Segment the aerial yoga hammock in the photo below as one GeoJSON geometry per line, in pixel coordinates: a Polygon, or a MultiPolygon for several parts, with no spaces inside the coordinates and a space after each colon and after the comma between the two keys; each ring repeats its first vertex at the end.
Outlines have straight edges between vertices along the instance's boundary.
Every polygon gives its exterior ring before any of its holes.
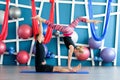
{"type": "MultiPolygon", "coordinates": [[[[107,9],[106,17],[105,26],[102,34],[101,37],[98,37],[96,34],[95,26],[94,23],[90,23],[90,25],[92,36],[96,41],[100,41],[104,39],[107,29],[108,25],[109,18],[110,16],[111,4],[112,0],[108,0],[107,9]]],[[[89,14],[89,18],[92,19],[93,19],[93,15],[92,4],[92,0],[88,0],[89,2],[88,1],[89,14]]]]}
{"type": "MultiPolygon", "coordinates": [[[[48,25],[47,29],[46,36],[45,34],[44,44],[46,44],[51,40],[52,36],[52,27],[51,29],[48,25]]],[[[32,24],[34,37],[35,39],[35,37],[38,33],[39,31],[38,27],[38,23],[37,20],[32,19],[32,24]]],[[[50,16],[49,20],[52,22],[54,21],[54,0],[50,0],[51,5],[50,16]]],[[[32,4],[32,17],[36,16],[36,14],[35,1],[33,0],[31,0],[32,4]]]]}
{"type": "Polygon", "coordinates": [[[8,34],[8,16],[9,8],[9,4],[10,0],[6,0],[6,7],[4,15],[4,19],[1,32],[0,35],[0,41],[5,40],[8,34]]]}

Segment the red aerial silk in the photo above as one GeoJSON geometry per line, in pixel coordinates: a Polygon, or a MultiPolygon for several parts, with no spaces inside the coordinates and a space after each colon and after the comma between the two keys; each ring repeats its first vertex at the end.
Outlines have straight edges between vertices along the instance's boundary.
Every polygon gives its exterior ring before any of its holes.
{"type": "Polygon", "coordinates": [[[3,25],[2,26],[2,30],[0,36],[0,40],[5,40],[8,34],[8,18],[9,8],[9,4],[10,0],[6,0],[6,7],[4,17],[3,25]]]}
{"type": "MultiPolygon", "coordinates": [[[[51,27],[48,26],[47,31],[45,36],[44,43],[45,44],[49,42],[50,42],[50,41],[52,37],[52,31],[53,31],[51,27]]],[[[49,19],[52,23],[54,20],[54,0],[50,0],[51,4],[50,17],[49,19]]]]}
{"type": "MultiPolygon", "coordinates": [[[[38,22],[37,20],[33,19],[32,20],[32,25],[34,38],[36,39],[36,35],[39,33],[38,22]]],[[[33,0],[31,0],[32,10],[32,17],[35,17],[36,15],[36,14],[35,1],[33,0]]]]}
{"type": "MultiPolygon", "coordinates": [[[[44,44],[48,43],[51,39],[52,37],[52,27],[51,29],[48,25],[47,31],[45,37],[44,44]]],[[[39,32],[38,26],[38,22],[37,21],[33,19],[32,22],[33,32],[35,40],[36,38],[35,37],[39,32]]],[[[50,0],[51,6],[50,15],[50,19],[49,19],[52,23],[54,20],[54,0],[50,0]]],[[[33,0],[31,0],[32,4],[32,17],[36,16],[36,14],[35,1],[33,0]]]]}

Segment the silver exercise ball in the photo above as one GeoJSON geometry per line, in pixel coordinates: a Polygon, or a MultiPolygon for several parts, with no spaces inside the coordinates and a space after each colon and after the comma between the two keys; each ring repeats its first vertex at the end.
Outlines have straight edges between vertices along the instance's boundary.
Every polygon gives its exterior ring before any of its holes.
{"type": "Polygon", "coordinates": [[[4,11],[2,10],[0,10],[0,24],[3,24],[4,18],[4,11]]]}
{"type": "Polygon", "coordinates": [[[21,12],[20,8],[16,7],[11,7],[9,11],[9,17],[12,19],[16,19],[20,17],[21,16],[21,12]]]}

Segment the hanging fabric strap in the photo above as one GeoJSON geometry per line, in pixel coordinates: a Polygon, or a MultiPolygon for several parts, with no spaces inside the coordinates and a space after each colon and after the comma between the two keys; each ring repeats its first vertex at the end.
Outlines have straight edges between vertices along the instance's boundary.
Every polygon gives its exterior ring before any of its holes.
{"type": "MultiPolygon", "coordinates": [[[[53,31],[51,27],[48,26],[47,31],[45,36],[44,43],[45,44],[49,42],[50,42],[50,41],[52,37],[52,31],[53,31]]],[[[51,5],[50,14],[49,20],[52,22],[54,21],[54,0],[50,0],[51,5]]]]}
{"type": "Polygon", "coordinates": [[[10,0],[6,0],[6,7],[4,15],[4,19],[1,32],[0,36],[0,40],[5,40],[8,34],[8,16],[9,8],[9,4],[10,0]]]}
{"type": "MultiPolygon", "coordinates": [[[[45,44],[49,42],[51,40],[52,36],[52,28],[51,28],[48,26],[47,30],[43,44],[44,43],[45,44]]],[[[32,19],[32,24],[34,37],[36,40],[36,37],[35,37],[39,32],[38,26],[38,22],[36,20],[32,19]]],[[[50,19],[49,19],[52,23],[54,20],[54,0],[50,0],[51,6],[50,15],[50,19]]],[[[36,14],[35,1],[33,0],[31,0],[32,8],[32,17],[36,16],[36,14]]]]}
{"type": "MultiPolygon", "coordinates": [[[[33,35],[36,40],[36,35],[39,33],[38,22],[37,20],[33,19],[32,18],[32,22],[33,34],[33,35]]],[[[35,1],[33,0],[31,0],[32,10],[32,17],[35,17],[36,15],[36,14],[35,1]]]]}
{"type": "MultiPolygon", "coordinates": [[[[90,23],[91,32],[92,36],[96,41],[100,41],[104,39],[107,29],[108,25],[109,18],[110,16],[111,4],[112,0],[108,0],[107,9],[106,17],[105,26],[102,34],[101,37],[99,37],[95,34],[98,34],[96,32],[94,23],[90,23]]],[[[88,0],[89,2],[88,1],[89,14],[89,18],[92,19],[93,19],[93,15],[92,4],[92,0],[88,0]]]]}

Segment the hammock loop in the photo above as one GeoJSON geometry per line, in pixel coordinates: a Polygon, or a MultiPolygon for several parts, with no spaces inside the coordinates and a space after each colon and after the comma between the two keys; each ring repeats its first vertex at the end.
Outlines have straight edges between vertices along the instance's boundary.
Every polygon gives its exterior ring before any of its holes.
{"type": "MultiPolygon", "coordinates": [[[[90,23],[90,27],[92,35],[92,36],[96,41],[100,41],[104,39],[102,38],[104,38],[108,27],[108,23],[110,15],[111,5],[112,0],[109,0],[107,6],[107,10],[106,17],[105,26],[102,34],[101,37],[99,37],[95,34],[98,34],[96,32],[94,23],[90,23]]],[[[92,0],[89,0],[88,4],[89,12],[89,18],[92,19],[93,19],[93,15],[92,4],[92,0]]]]}

